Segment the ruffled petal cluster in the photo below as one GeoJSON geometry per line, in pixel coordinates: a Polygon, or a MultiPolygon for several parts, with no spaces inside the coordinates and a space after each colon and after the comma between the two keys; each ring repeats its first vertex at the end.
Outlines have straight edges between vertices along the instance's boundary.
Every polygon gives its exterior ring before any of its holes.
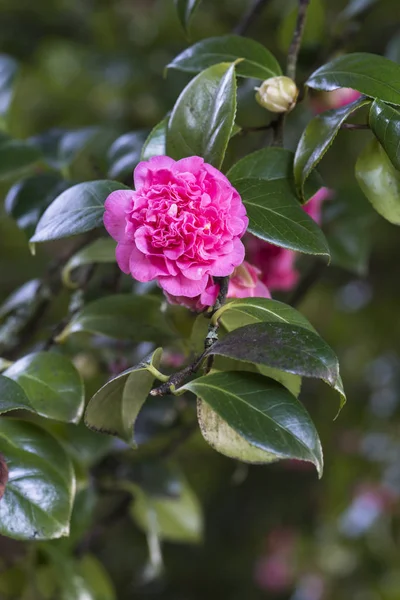
{"type": "Polygon", "coordinates": [[[138,164],[134,172],[135,191],[122,190],[111,193],[105,204],[104,224],[108,232],[118,243],[116,253],[117,262],[121,270],[141,282],[156,280],[170,299],[192,305],[197,303],[209,307],[218,290],[212,278],[230,276],[235,268],[243,262],[245,250],[241,238],[249,225],[246,211],[239,194],[222,173],[196,156],[176,161],[166,156],[159,156],[138,164]]]}

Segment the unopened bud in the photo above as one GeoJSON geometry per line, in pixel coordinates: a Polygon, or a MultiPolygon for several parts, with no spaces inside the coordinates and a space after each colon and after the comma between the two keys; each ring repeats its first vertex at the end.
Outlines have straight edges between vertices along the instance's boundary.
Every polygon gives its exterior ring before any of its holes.
{"type": "Polygon", "coordinates": [[[292,79],[286,76],[277,76],[265,80],[257,90],[256,99],[261,106],[272,112],[281,113],[288,112],[294,108],[299,92],[295,83],[292,79]]]}

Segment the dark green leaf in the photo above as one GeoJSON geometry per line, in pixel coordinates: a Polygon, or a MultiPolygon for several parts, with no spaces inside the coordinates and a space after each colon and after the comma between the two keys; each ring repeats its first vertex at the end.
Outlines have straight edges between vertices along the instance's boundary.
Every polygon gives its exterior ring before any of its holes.
{"type": "Polygon", "coordinates": [[[302,327],[285,323],[269,322],[251,324],[234,330],[229,333],[211,347],[208,353],[224,356],[257,364],[263,364],[284,371],[302,376],[322,379],[342,394],[342,387],[339,374],[339,367],[337,358],[333,351],[319,335],[302,327]]]}
{"type": "Polygon", "coordinates": [[[313,118],[309,123],[303,133],[296,150],[294,161],[294,173],[295,181],[301,196],[304,194],[303,190],[305,181],[323,157],[335,138],[340,129],[341,124],[356,110],[369,103],[369,99],[362,98],[352,103],[344,106],[338,109],[328,111],[313,118]]]}
{"type": "Polygon", "coordinates": [[[141,159],[141,153],[143,144],[146,138],[145,131],[127,133],[117,138],[111,146],[108,153],[108,176],[112,179],[124,179],[129,177],[133,178],[133,171],[141,159]]]}
{"type": "Polygon", "coordinates": [[[1,379],[8,378],[19,384],[25,393],[29,402],[30,409],[45,417],[62,421],[77,423],[81,418],[84,407],[84,386],[80,375],[69,359],[62,355],[51,352],[37,352],[21,358],[5,371],[1,379]]]}
{"type": "Polygon", "coordinates": [[[39,149],[44,156],[47,164],[56,169],[61,170],[68,168],[82,151],[94,142],[101,130],[97,127],[87,127],[74,130],[67,130],[59,128],[50,130],[44,133],[34,137],[30,140],[35,147],[39,149]]]}
{"type": "Polygon", "coordinates": [[[372,130],[387,154],[393,165],[398,170],[400,170],[400,112],[384,103],[376,99],[372,105],[370,111],[369,120],[370,126],[372,130]]]}
{"type": "Polygon", "coordinates": [[[150,133],[143,145],[142,150],[141,156],[141,160],[147,161],[154,156],[166,155],[166,142],[168,122],[168,118],[165,118],[156,125],[150,133]]]}
{"type": "MultiPolygon", "coordinates": [[[[259,453],[251,462],[270,462],[284,458],[305,460],[313,463],[321,477],[323,466],[322,450],[317,432],[307,412],[300,402],[285,388],[277,382],[257,374],[240,372],[212,373],[183,385],[183,389],[191,391],[208,404],[223,420],[252,446],[264,452],[264,457],[259,453]]],[[[212,415],[206,413],[206,421],[202,421],[202,430],[210,428],[210,439],[217,440],[220,450],[230,451],[227,440],[230,433],[226,428],[220,431],[221,422],[213,422],[212,415]]],[[[242,460],[248,458],[241,448],[237,448],[237,437],[230,442],[236,449],[235,454],[240,452],[242,460]]]]}
{"type": "Polygon", "coordinates": [[[343,11],[339,14],[338,18],[342,20],[348,20],[353,19],[357,17],[372,7],[379,0],[350,0],[343,11]]]}
{"type": "Polygon", "coordinates": [[[19,385],[10,379],[0,374],[0,414],[19,409],[26,409],[35,412],[34,408],[30,404],[29,400],[24,391],[19,385]]]}
{"type": "Polygon", "coordinates": [[[59,341],[63,341],[69,335],[76,332],[87,332],[106,336],[117,339],[130,339],[137,342],[142,341],[156,341],[166,337],[175,335],[169,327],[161,310],[162,300],[155,296],[143,295],[120,294],[105,297],[87,304],[82,311],[75,316],[59,337],[59,341]]]}
{"type": "Polygon", "coordinates": [[[65,286],[71,288],[78,287],[71,278],[71,274],[74,269],[90,264],[99,263],[115,263],[116,259],[115,257],[116,243],[112,238],[101,238],[96,240],[92,243],[86,246],[71,257],[63,269],[62,274],[62,279],[65,286]]]}
{"type": "Polygon", "coordinates": [[[158,368],[162,353],[160,348],[136,366],[129,369],[107,382],[90,400],[85,413],[85,424],[90,428],[100,432],[120,437],[129,443],[133,443],[133,428],[138,415],[153,385],[154,377],[147,369],[146,365],[150,364],[158,368]]]}
{"type": "MultiPolygon", "coordinates": [[[[240,179],[260,179],[269,181],[276,180],[285,180],[289,182],[294,193],[296,193],[296,189],[293,172],[293,167],[294,153],[289,150],[277,147],[267,147],[246,156],[233,165],[226,175],[233,184],[240,179]]],[[[306,200],[312,197],[323,185],[322,180],[316,170],[310,176],[306,183],[305,196],[306,200]]]]}
{"type": "Polygon", "coordinates": [[[28,281],[11,294],[6,299],[0,307],[0,319],[12,312],[21,308],[24,309],[26,305],[32,303],[37,295],[43,283],[38,279],[28,281]]]}
{"type": "Polygon", "coordinates": [[[239,59],[245,59],[236,65],[236,71],[239,76],[255,78],[264,80],[282,74],[279,64],[273,55],[261,44],[251,39],[235,35],[227,35],[205,39],[196,43],[177,56],[167,67],[193,73],[198,73],[218,63],[233,62],[239,59]]]}
{"type": "Polygon", "coordinates": [[[68,189],[55,199],[45,212],[39,222],[30,242],[43,242],[62,238],[84,233],[101,226],[103,222],[104,204],[107,197],[111,192],[121,189],[129,189],[118,182],[103,180],[80,183],[68,189]]]}
{"type": "Polygon", "coordinates": [[[377,212],[382,216],[393,224],[400,225],[400,172],[394,168],[389,158],[377,140],[373,139],[364,149],[358,157],[355,169],[356,177],[360,187],[377,212]]]}
{"type": "Polygon", "coordinates": [[[28,170],[33,166],[40,161],[41,157],[39,150],[27,142],[22,140],[7,139],[5,140],[0,140],[0,180],[16,176],[28,170]]]}
{"type": "Polygon", "coordinates": [[[295,325],[309,330],[315,332],[315,330],[309,322],[300,312],[288,305],[278,301],[266,298],[240,298],[229,301],[214,314],[212,320],[213,323],[219,322],[228,332],[248,324],[263,322],[274,322],[295,325]]]}
{"type": "Polygon", "coordinates": [[[0,534],[19,539],[48,539],[69,535],[69,523],[75,489],[75,480],[71,463],[61,445],[48,433],[33,423],[2,417],[0,421],[0,434],[1,446],[9,471],[9,479],[4,496],[0,503],[0,534]]]}
{"type": "Polygon", "coordinates": [[[12,100],[15,76],[16,76],[18,68],[18,64],[16,60],[9,56],[4,54],[0,54],[0,115],[4,117],[8,111],[12,100]]]}
{"type": "Polygon", "coordinates": [[[63,180],[59,174],[53,172],[49,173],[41,173],[22,180],[13,185],[9,191],[5,199],[5,210],[17,223],[20,229],[23,229],[30,236],[32,235],[42,214],[55,198],[70,186],[67,182],[63,180]]]}
{"type": "Polygon", "coordinates": [[[175,0],[175,4],[179,19],[185,32],[187,32],[192,18],[201,1],[202,0],[175,0]]]}
{"type": "Polygon", "coordinates": [[[400,105],[400,66],[384,57],[369,53],[354,53],[343,55],[324,65],[314,72],[307,81],[306,85],[315,89],[330,91],[343,87],[352,88],[372,98],[377,98],[392,104],[400,105]]]}
{"type": "Polygon", "coordinates": [[[265,181],[253,179],[243,179],[236,182],[235,186],[241,196],[246,208],[249,219],[248,231],[258,237],[275,245],[305,253],[329,256],[329,249],[325,238],[320,228],[310,216],[303,210],[288,181],[282,180],[265,181]]]}
{"type": "Polygon", "coordinates": [[[234,123],[236,110],[236,87],[235,64],[223,63],[210,67],[201,73],[190,82],[180,95],[175,105],[170,118],[167,135],[167,154],[175,159],[179,159],[195,155],[203,157],[205,161],[218,168],[221,166],[234,123]]]}

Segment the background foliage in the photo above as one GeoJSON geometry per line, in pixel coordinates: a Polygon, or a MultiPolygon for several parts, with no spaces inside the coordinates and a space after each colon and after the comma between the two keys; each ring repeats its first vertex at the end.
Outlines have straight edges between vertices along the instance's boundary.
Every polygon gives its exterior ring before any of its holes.
{"type": "MultiPolygon", "coordinates": [[[[86,334],[66,340],[66,352],[73,357],[76,407],[59,422],[46,421],[48,430],[62,440],[75,466],[77,493],[70,538],[30,544],[1,537],[0,596],[19,598],[83,597],[104,598],[228,598],[314,600],[347,597],[371,600],[396,600],[400,588],[398,503],[400,475],[398,464],[399,362],[397,303],[399,288],[397,273],[398,245],[396,228],[374,215],[356,183],[353,165],[371,134],[363,131],[342,131],[319,166],[325,184],[336,191],[336,203],[326,207],[325,228],[332,249],[337,249],[333,266],[323,268],[321,278],[302,301],[301,310],[337,352],[349,402],[333,425],[338,400],[332,390],[315,380],[306,381],[301,396],[318,429],[325,453],[325,475],[319,482],[312,467],[287,461],[266,467],[240,465],[214,452],[193,428],[190,413],[178,412],[170,397],[158,399],[142,411],[134,432],[139,447],[135,459],[124,460],[124,444],[75,425],[83,411],[82,377],[89,399],[109,378],[142,359],[150,348],[117,340],[105,349],[86,334]],[[163,569],[150,515],[157,514],[162,535],[163,569]],[[157,432],[160,445],[145,445],[157,432]],[[120,483],[120,490],[109,484],[114,476],[120,483]]],[[[4,0],[0,2],[1,51],[20,62],[8,126],[18,160],[13,174],[8,170],[0,185],[5,208],[0,213],[0,300],[32,279],[22,298],[32,306],[40,299],[34,280],[46,273],[51,259],[69,254],[69,240],[38,246],[35,258],[30,255],[26,239],[33,233],[36,216],[25,211],[38,182],[23,190],[9,188],[37,158],[33,147],[25,148],[23,140],[32,136],[66,178],[75,181],[116,178],[130,185],[132,166],[137,162],[147,133],[168,113],[191,75],[171,68],[165,80],[162,71],[188,44],[171,1],[84,1],[42,0],[38,2],[4,0]]],[[[400,39],[396,0],[333,3],[312,0],[299,65],[299,80],[304,79],[330,56],[333,48],[382,54],[400,62],[400,39]]],[[[294,25],[295,2],[274,1],[250,26],[247,34],[263,43],[284,64],[294,25]]],[[[241,0],[218,2],[203,0],[189,27],[191,41],[232,32],[241,23],[248,4],[241,0]]],[[[65,323],[52,330],[68,311],[73,316],[81,306],[82,297],[64,289],[38,324],[37,342],[62,335],[65,323]]],[[[254,128],[265,123],[265,112],[254,104],[253,80],[240,81],[237,123],[254,128]]],[[[130,289],[128,279],[118,280],[112,265],[107,264],[110,248],[103,248],[105,258],[84,293],[86,301],[97,300],[100,281],[111,292],[130,289]]],[[[44,523],[48,530],[56,531],[70,507],[71,466],[61,448],[56,465],[61,466],[58,520],[44,523]]],[[[28,440],[24,431],[14,459],[29,464],[32,447],[37,454],[54,439],[36,427],[34,412],[28,440]]],[[[313,114],[311,102],[305,102],[287,119],[286,144],[293,151],[306,124],[313,114]]],[[[262,144],[266,132],[236,136],[229,148],[225,168],[262,144]]],[[[63,192],[63,180],[53,172],[44,177],[39,168],[32,177],[40,177],[43,203],[63,192]]],[[[27,394],[21,404],[45,415],[50,407],[36,405],[32,385],[19,381],[27,394]]],[[[3,441],[19,435],[18,426],[3,418],[0,433],[3,441]]],[[[66,282],[86,276],[90,265],[78,273],[71,262],[63,275],[66,282]]],[[[132,337],[141,325],[155,322],[151,305],[141,321],[132,323],[132,337]]],[[[98,331],[95,319],[90,324],[74,321],[75,330],[98,331]]],[[[157,343],[157,332],[168,325],[161,321],[146,335],[157,343]]],[[[99,306],[97,319],[103,327],[107,308],[99,306]]],[[[177,310],[180,327],[191,327],[177,310]]],[[[301,258],[304,272],[312,259],[301,258]]],[[[13,156],[8,144],[2,156],[13,156]]],[[[54,464],[46,463],[42,469],[54,470],[54,464]]],[[[66,393],[52,388],[53,395],[66,393]]]]}

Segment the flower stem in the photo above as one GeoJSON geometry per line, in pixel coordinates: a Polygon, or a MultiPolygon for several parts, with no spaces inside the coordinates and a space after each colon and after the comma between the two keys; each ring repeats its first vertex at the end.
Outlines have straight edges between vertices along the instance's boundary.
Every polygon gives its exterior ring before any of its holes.
{"type": "Polygon", "coordinates": [[[292,40],[288,53],[286,75],[295,81],[297,62],[299,53],[306,20],[306,15],[310,0],[299,0],[299,4],[297,18],[292,40]]]}

